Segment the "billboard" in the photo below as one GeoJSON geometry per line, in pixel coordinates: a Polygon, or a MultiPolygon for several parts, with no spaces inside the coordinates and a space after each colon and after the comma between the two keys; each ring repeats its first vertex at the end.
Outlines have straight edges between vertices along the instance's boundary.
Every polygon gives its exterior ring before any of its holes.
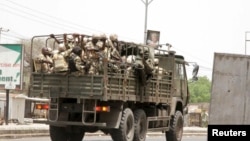
{"type": "Polygon", "coordinates": [[[153,48],[157,48],[159,46],[160,32],[159,31],[149,30],[147,32],[147,40],[146,44],[155,47],[153,48]]]}
{"type": "Polygon", "coordinates": [[[13,89],[22,90],[22,82],[23,64],[23,46],[20,44],[0,44],[0,89],[13,89]]]}

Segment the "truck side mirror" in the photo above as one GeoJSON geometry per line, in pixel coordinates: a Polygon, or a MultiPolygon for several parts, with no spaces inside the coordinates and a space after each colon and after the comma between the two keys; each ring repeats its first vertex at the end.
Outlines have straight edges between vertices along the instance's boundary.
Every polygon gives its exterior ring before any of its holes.
{"type": "Polygon", "coordinates": [[[193,66],[194,66],[192,74],[192,79],[193,81],[197,81],[198,79],[197,75],[199,70],[199,66],[196,62],[193,66]]]}

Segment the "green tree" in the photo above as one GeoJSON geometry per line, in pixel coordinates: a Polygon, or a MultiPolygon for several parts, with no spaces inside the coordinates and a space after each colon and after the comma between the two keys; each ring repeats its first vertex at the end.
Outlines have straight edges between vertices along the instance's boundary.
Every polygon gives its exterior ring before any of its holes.
{"type": "Polygon", "coordinates": [[[201,76],[203,77],[198,77],[198,80],[194,82],[193,83],[191,79],[190,78],[189,83],[190,99],[190,103],[208,102],[210,102],[210,97],[211,81],[205,76],[201,76]]]}

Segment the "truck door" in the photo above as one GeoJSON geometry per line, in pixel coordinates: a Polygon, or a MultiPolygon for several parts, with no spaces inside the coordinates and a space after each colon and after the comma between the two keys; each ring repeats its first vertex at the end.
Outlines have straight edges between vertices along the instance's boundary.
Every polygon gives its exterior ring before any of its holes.
{"type": "Polygon", "coordinates": [[[175,67],[175,82],[176,96],[180,96],[183,100],[184,101],[188,100],[187,99],[187,87],[186,87],[187,85],[186,76],[184,63],[182,62],[176,62],[175,67]]]}

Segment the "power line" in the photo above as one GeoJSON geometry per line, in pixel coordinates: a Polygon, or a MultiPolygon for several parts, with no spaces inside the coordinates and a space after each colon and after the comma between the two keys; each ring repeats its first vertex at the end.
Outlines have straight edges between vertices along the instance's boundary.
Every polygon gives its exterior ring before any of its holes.
{"type": "Polygon", "coordinates": [[[175,50],[179,51],[186,54],[191,57],[195,58],[204,62],[212,66],[211,64],[204,60],[195,56],[194,56],[187,52],[183,51],[173,46],[173,48],[175,48],[175,50]]]}
{"type": "MultiPolygon", "coordinates": [[[[50,27],[54,27],[58,29],[60,27],[61,27],[66,30],[75,29],[83,29],[82,27],[86,28],[84,29],[92,30],[96,31],[101,32],[101,31],[91,28],[76,24],[72,22],[56,17],[50,15],[45,13],[28,7],[12,1],[10,0],[4,0],[12,4],[12,6],[7,5],[5,4],[1,4],[5,10],[14,15],[18,15],[23,18],[28,19],[34,22],[37,22],[42,23],[50,27]],[[22,8],[22,10],[15,8],[11,7],[14,5],[17,6],[20,8],[22,8]],[[32,12],[30,12],[24,11],[24,9],[25,9],[32,12]],[[11,10],[6,9],[6,7],[10,8],[11,10]],[[26,15],[21,15],[24,14],[26,15]],[[43,19],[45,20],[40,20],[43,19]],[[21,13],[23,14],[20,14],[21,13]],[[43,16],[40,16],[41,15],[43,16]]],[[[146,0],[146,2],[145,2],[142,0],[141,0],[145,5],[146,6],[145,8],[154,0],[146,0]]],[[[146,28],[147,13],[147,9],[145,9],[146,14],[145,15],[145,26],[146,28]]],[[[192,56],[193,57],[192,55],[188,54],[188,56],[192,56]]],[[[203,60],[199,58],[198,58],[199,60],[203,60]]],[[[128,39],[130,38],[124,37],[128,39]]],[[[179,49],[175,47],[177,50],[179,49]]],[[[185,52],[183,51],[179,50],[182,52],[185,52]]],[[[198,57],[194,57],[196,58],[198,57]]]]}
{"type": "Polygon", "coordinates": [[[8,34],[2,33],[2,35],[7,36],[9,37],[18,39],[23,40],[25,38],[21,38],[17,36],[8,34]]]}
{"type": "Polygon", "coordinates": [[[15,39],[7,37],[1,37],[4,39],[13,41],[18,42],[20,42],[20,40],[15,39]]]}
{"type": "MultiPolygon", "coordinates": [[[[77,27],[82,29],[84,28],[88,30],[93,31],[102,32],[102,31],[95,29],[91,28],[81,25],[68,21],[64,19],[49,15],[49,14],[33,9],[20,4],[9,0],[5,0],[7,1],[22,8],[24,8],[33,12],[33,13],[35,12],[41,15],[43,15],[47,17],[48,19],[48,17],[52,19],[53,20],[57,19],[56,20],[61,22],[56,24],[67,23],[71,25],[77,26],[77,27]]],[[[70,25],[65,25],[68,26],[70,25]]]]}
{"type": "MultiPolygon", "coordinates": [[[[43,17],[43,19],[46,18],[45,19],[49,21],[53,21],[52,23],[55,23],[59,25],[64,27],[65,26],[76,29],[80,29],[83,30],[83,28],[85,32],[91,31],[92,34],[92,31],[105,33],[108,34],[108,33],[103,31],[92,28],[77,24],[74,23],[54,16],[52,16],[43,12],[30,8],[15,2],[8,0],[4,0],[9,2],[13,5],[15,5],[22,8],[22,9],[24,8],[32,12],[33,13],[37,13],[37,14],[45,16],[46,17],[43,17]],[[59,23],[57,22],[58,20],[59,22],[59,23]],[[87,29],[88,31],[85,30],[87,29]],[[48,19],[49,17],[49,20],[48,19]]],[[[40,16],[36,16],[36,15],[25,12],[27,14],[31,15],[36,18],[39,17],[40,20],[41,18],[40,16]]],[[[138,40],[136,39],[132,39],[129,37],[127,37],[122,35],[119,37],[121,37],[132,40],[138,40]]],[[[12,10],[15,9],[14,10],[17,8],[11,8],[12,10]]],[[[29,18],[30,20],[30,17],[26,17],[24,18],[29,18]]],[[[10,7],[9,5],[8,7],[10,7]]],[[[41,21],[43,22],[45,21],[41,21]]],[[[46,25],[48,25],[47,23],[46,25]]]]}
{"type": "MultiPolygon", "coordinates": [[[[70,30],[66,28],[61,24],[57,24],[59,23],[54,24],[50,22],[49,23],[47,19],[43,20],[42,19],[44,18],[39,17],[38,19],[38,16],[31,14],[22,10],[17,10],[16,8],[16,11],[20,11],[15,13],[13,10],[3,9],[6,11],[14,15],[19,15],[17,16],[21,17],[25,19],[28,19],[33,22],[43,23],[44,24],[50,27],[52,26],[53,27],[58,28],[58,25],[62,27],[61,28],[65,29],[66,30],[70,30]],[[21,15],[23,14],[27,14],[25,15],[21,15]],[[21,11],[22,14],[20,14],[21,11]],[[33,17],[30,17],[31,16],[33,17]]],[[[7,8],[13,9],[13,8],[7,5],[3,4],[0,5],[0,6],[4,5],[7,6],[3,8],[9,7],[7,8]]]]}

